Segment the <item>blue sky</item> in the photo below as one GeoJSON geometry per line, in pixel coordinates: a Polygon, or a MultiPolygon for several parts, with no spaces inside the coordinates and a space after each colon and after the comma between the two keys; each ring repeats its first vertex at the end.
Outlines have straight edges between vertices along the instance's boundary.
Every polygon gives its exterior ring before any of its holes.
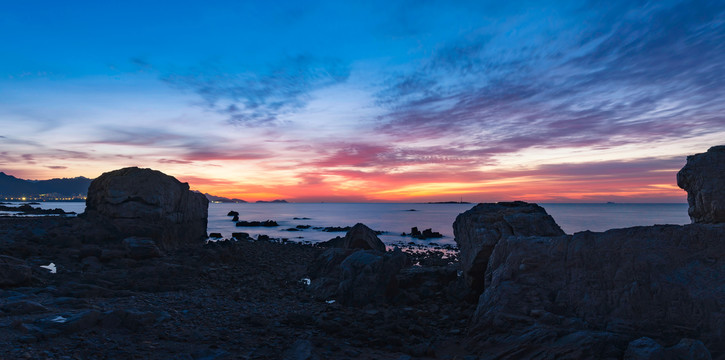
{"type": "Polygon", "coordinates": [[[478,201],[515,199],[557,201],[684,201],[684,193],[674,187],[674,172],[684,164],[684,156],[724,142],[725,122],[725,4],[717,1],[460,2],[427,1],[193,2],[85,2],[26,1],[0,3],[0,170],[23,177],[95,176],[118,167],[136,165],[160,169],[190,182],[199,189],[253,200],[281,197],[303,201],[369,201],[442,200],[462,196],[478,201]]]}

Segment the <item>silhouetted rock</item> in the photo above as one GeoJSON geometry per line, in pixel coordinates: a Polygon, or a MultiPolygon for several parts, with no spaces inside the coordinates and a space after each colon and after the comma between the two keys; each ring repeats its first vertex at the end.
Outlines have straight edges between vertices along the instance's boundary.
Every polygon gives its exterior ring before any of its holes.
{"type": "Polygon", "coordinates": [[[705,153],[688,156],[686,165],[677,173],[677,185],[688,192],[688,212],[693,223],[725,223],[725,145],[712,147],[705,153]]]}
{"type": "MultiPolygon", "coordinates": [[[[510,236],[500,239],[491,255],[486,272],[486,288],[480,299],[472,322],[473,334],[482,341],[478,346],[503,352],[515,349],[523,357],[539,354],[544,357],[560,357],[577,348],[580,354],[594,354],[609,346],[617,357],[621,357],[628,343],[643,336],[649,337],[665,345],[675,344],[683,338],[700,339],[713,354],[725,355],[725,291],[725,262],[719,260],[725,253],[725,225],[693,224],[684,226],[662,225],[611,230],[601,233],[585,232],[555,237],[536,237],[510,236]],[[577,340],[574,347],[560,347],[562,340],[582,330],[598,332],[595,337],[589,336],[585,344],[577,340]]],[[[637,352],[650,351],[646,347],[637,352]]]]}
{"type": "Polygon", "coordinates": [[[149,238],[135,237],[130,237],[123,240],[123,243],[127,252],[128,257],[138,260],[143,259],[158,257],[160,256],[160,250],[156,245],[153,239],[149,238]]]}
{"type": "Polygon", "coordinates": [[[222,233],[209,233],[209,238],[221,238],[224,237],[220,234],[222,233]]]}
{"type": "Polygon", "coordinates": [[[32,277],[32,273],[30,267],[27,266],[24,261],[16,258],[4,255],[0,255],[0,287],[9,287],[22,285],[30,281],[32,277]]]}
{"type": "Polygon", "coordinates": [[[155,240],[161,248],[170,249],[193,244],[201,244],[206,238],[206,231],[208,211],[208,201],[204,195],[190,191],[188,183],[182,183],[172,177],[155,170],[130,167],[105,173],[93,181],[89,187],[85,215],[89,221],[108,224],[114,228],[121,238],[133,236],[149,237],[155,240]]]}
{"type": "Polygon", "coordinates": [[[458,215],[453,225],[455,240],[460,250],[459,257],[464,276],[470,287],[479,293],[485,288],[484,275],[491,254],[495,246],[500,240],[509,236],[555,236],[564,235],[564,233],[551,216],[539,205],[519,201],[514,202],[482,203],[463,213],[458,215]]]}
{"type": "Polygon", "coordinates": [[[373,250],[359,250],[336,248],[331,248],[322,253],[312,266],[310,272],[313,277],[310,289],[319,300],[335,300],[347,305],[360,306],[372,303],[378,303],[391,300],[398,292],[398,281],[396,276],[407,263],[407,257],[397,247],[393,252],[384,253],[373,250]]]}
{"type": "Polygon", "coordinates": [[[229,211],[227,215],[228,216],[238,216],[240,215],[239,212],[235,211],[229,211]]]}
{"type": "Polygon", "coordinates": [[[233,232],[232,235],[232,237],[238,240],[242,240],[251,239],[250,235],[248,233],[244,232],[233,232]]]}
{"type": "Polygon", "coordinates": [[[437,232],[433,232],[431,228],[423,230],[423,232],[422,232],[416,227],[412,227],[411,230],[410,234],[407,234],[403,233],[400,235],[404,236],[408,235],[414,238],[425,240],[431,238],[441,238],[444,236],[443,235],[437,232]]]}
{"type": "Polygon", "coordinates": [[[343,248],[352,249],[367,249],[385,252],[386,248],[383,242],[377,237],[376,232],[365,225],[361,223],[358,223],[349,230],[344,238],[342,245],[343,248]]]}
{"type": "Polygon", "coordinates": [[[630,342],[624,355],[624,360],[652,360],[669,359],[708,360],[712,359],[711,355],[707,349],[701,341],[689,339],[683,339],[676,345],[666,348],[661,345],[654,340],[648,337],[643,337],[630,342]]]}
{"type": "Polygon", "coordinates": [[[279,226],[277,222],[273,220],[268,220],[264,221],[240,221],[236,223],[237,228],[238,227],[274,227],[279,226]]]}

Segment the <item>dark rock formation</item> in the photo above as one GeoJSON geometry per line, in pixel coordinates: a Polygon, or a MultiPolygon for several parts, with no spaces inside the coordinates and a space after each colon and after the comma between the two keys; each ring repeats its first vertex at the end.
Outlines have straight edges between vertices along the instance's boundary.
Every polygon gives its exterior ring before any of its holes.
{"type": "Polygon", "coordinates": [[[310,289],[319,300],[335,300],[347,305],[360,306],[372,303],[379,303],[391,300],[398,292],[398,281],[396,276],[407,263],[407,257],[397,248],[392,252],[384,253],[372,250],[358,250],[331,248],[322,253],[311,267],[310,272],[313,278],[310,289]]]}
{"type": "Polygon", "coordinates": [[[484,288],[484,276],[491,253],[498,242],[502,239],[511,236],[559,236],[565,234],[551,216],[539,205],[519,201],[514,202],[482,203],[463,213],[458,215],[453,225],[455,240],[460,250],[460,261],[464,276],[471,288],[478,293],[482,292],[484,288]]]}
{"type": "Polygon", "coordinates": [[[478,346],[503,353],[517,349],[522,357],[546,354],[551,357],[560,357],[578,350],[580,355],[594,354],[609,346],[611,354],[621,357],[629,342],[643,336],[651,337],[666,346],[676,345],[683,338],[701,339],[713,354],[725,355],[725,277],[725,262],[721,261],[725,255],[725,225],[706,225],[694,224],[685,226],[665,225],[610,230],[604,233],[582,232],[570,236],[548,237],[531,237],[511,236],[500,240],[492,253],[486,272],[486,288],[479,301],[473,323],[475,338],[484,339],[478,346]],[[580,333],[576,342],[566,337],[582,331],[595,331],[597,335],[586,334],[586,343],[581,342],[580,333]]]}
{"type": "Polygon", "coordinates": [[[677,185],[687,191],[687,196],[689,207],[688,211],[693,223],[725,223],[725,145],[712,147],[705,153],[688,156],[686,165],[677,173],[677,185]]]}
{"type": "Polygon", "coordinates": [[[105,173],[93,181],[89,187],[84,216],[91,222],[107,224],[115,229],[119,239],[132,236],[151,237],[161,248],[170,249],[193,244],[200,244],[206,237],[206,232],[208,209],[208,201],[204,195],[190,191],[188,185],[158,171],[131,167],[105,173]]]}
{"type": "Polygon", "coordinates": [[[123,244],[127,252],[128,257],[134,259],[138,260],[152,258],[160,256],[160,250],[156,245],[153,239],[149,238],[135,237],[130,237],[123,240],[123,244]]]}
{"type": "Polygon", "coordinates": [[[275,221],[273,220],[266,220],[264,221],[240,221],[236,223],[237,228],[238,227],[275,227],[280,225],[275,221]]]}
{"type": "Polygon", "coordinates": [[[431,238],[441,238],[444,236],[438,232],[434,232],[431,228],[425,229],[421,232],[417,227],[412,227],[411,230],[410,234],[401,233],[402,236],[406,236],[408,235],[414,238],[425,240],[431,238]]]}
{"type": "Polygon", "coordinates": [[[661,345],[651,338],[643,337],[629,343],[626,351],[624,355],[624,359],[629,360],[646,360],[677,359],[708,360],[712,359],[711,355],[702,342],[690,339],[684,339],[676,345],[666,348],[661,345]]]}
{"type": "Polygon", "coordinates": [[[32,277],[32,273],[30,267],[27,266],[24,261],[16,258],[4,255],[0,255],[0,287],[8,287],[21,285],[30,281],[32,277]]]}
{"type": "Polygon", "coordinates": [[[227,216],[238,216],[240,215],[239,212],[235,211],[234,212],[233,210],[228,212],[227,216]]]}
{"type": "Polygon", "coordinates": [[[58,208],[54,209],[43,209],[39,207],[32,207],[30,203],[26,203],[19,206],[7,206],[0,204],[0,211],[17,212],[21,214],[30,215],[63,215],[76,214],[73,212],[66,212],[63,210],[58,208]]]}
{"type": "Polygon", "coordinates": [[[373,250],[383,252],[387,251],[386,250],[385,244],[377,237],[376,232],[365,225],[361,223],[356,223],[347,233],[339,247],[346,249],[360,249],[373,250]]]}
{"type": "Polygon", "coordinates": [[[250,235],[248,233],[244,232],[233,232],[232,234],[232,238],[239,240],[246,240],[251,239],[250,235]]]}

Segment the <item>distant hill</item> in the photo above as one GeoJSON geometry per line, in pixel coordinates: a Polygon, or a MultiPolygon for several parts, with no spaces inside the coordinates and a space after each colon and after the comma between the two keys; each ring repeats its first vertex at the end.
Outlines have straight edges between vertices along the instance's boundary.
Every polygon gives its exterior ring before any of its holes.
{"type": "MultiPolygon", "coordinates": [[[[59,178],[47,180],[30,180],[20,179],[0,171],[0,200],[25,197],[29,200],[56,200],[59,198],[73,198],[81,201],[87,194],[89,186],[93,179],[83,177],[69,178],[59,178]]],[[[203,193],[211,201],[229,203],[245,203],[246,201],[239,199],[232,199],[203,193]]]]}
{"type": "Polygon", "coordinates": [[[69,178],[59,178],[47,180],[25,180],[0,172],[0,198],[25,197],[34,198],[38,197],[42,194],[51,194],[56,197],[76,197],[81,196],[85,197],[92,179],[83,177],[69,178]]]}
{"type": "Polygon", "coordinates": [[[260,200],[256,201],[256,203],[289,203],[285,200],[278,199],[270,201],[266,201],[260,200]]]}
{"type": "Polygon", "coordinates": [[[233,198],[229,198],[218,196],[212,195],[207,193],[203,193],[210,202],[232,203],[247,203],[247,201],[239,199],[233,198]]]}

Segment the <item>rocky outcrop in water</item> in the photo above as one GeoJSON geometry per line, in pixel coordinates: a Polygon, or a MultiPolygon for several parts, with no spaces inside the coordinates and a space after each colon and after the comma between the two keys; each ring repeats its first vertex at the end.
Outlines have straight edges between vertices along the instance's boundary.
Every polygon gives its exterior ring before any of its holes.
{"type": "Polygon", "coordinates": [[[453,225],[455,240],[459,247],[461,268],[464,276],[470,287],[479,293],[484,289],[484,276],[491,253],[498,242],[502,239],[511,236],[555,236],[564,235],[564,233],[551,216],[540,206],[520,201],[514,202],[482,203],[463,213],[458,215],[453,225]]]}
{"type": "Polygon", "coordinates": [[[154,170],[131,167],[105,173],[93,181],[89,188],[84,217],[93,223],[97,223],[112,227],[120,239],[133,236],[153,238],[162,249],[171,249],[192,244],[199,244],[206,239],[206,231],[209,202],[203,194],[190,191],[188,183],[181,183],[175,178],[154,170]]]}
{"type": "Polygon", "coordinates": [[[687,198],[689,206],[688,211],[693,223],[725,223],[725,145],[711,147],[706,153],[688,156],[686,165],[677,173],[677,185],[688,192],[687,198]]]}

